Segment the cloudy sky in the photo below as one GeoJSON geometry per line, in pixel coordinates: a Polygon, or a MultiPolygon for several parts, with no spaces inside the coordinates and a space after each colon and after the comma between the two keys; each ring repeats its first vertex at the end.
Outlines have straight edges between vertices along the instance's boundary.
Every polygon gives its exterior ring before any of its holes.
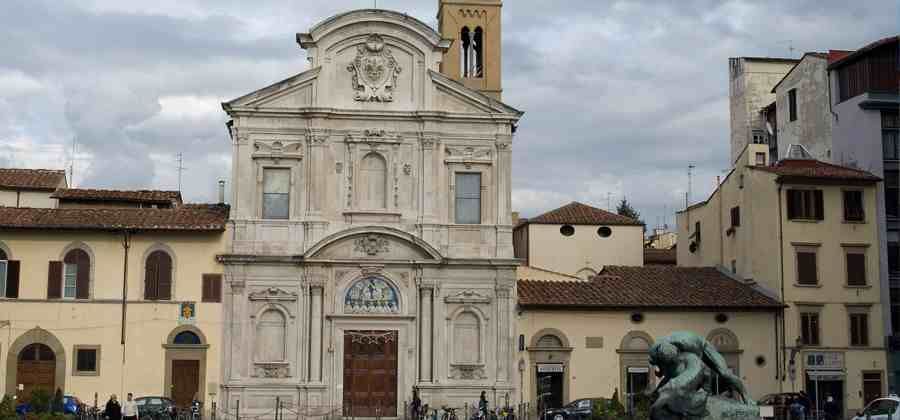
{"type": "MultiPolygon", "coordinates": [[[[715,177],[729,167],[727,58],[733,56],[799,56],[804,50],[853,49],[900,30],[897,0],[704,1],[505,0],[504,8],[503,61],[504,101],[526,112],[514,141],[513,206],[528,217],[576,199],[602,207],[627,196],[651,227],[683,205],[689,163],[695,165],[694,200],[701,199],[714,187],[715,177]]],[[[294,36],[324,18],[343,11],[373,6],[373,0],[152,0],[6,0],[0,20],[0,166],[62,168],[74,164],[74,184],[84,187],[176,189],[178,185],[176,156],[183,153],[185,198],[192,201],[215,200],[215,180],[229,177],[230,149],[220,103],[306,70],[305,52],[294,43],[294,36]]],[[[434,26],[437,0],[378,0],[378,7],[404,11],[434,26]]]]}

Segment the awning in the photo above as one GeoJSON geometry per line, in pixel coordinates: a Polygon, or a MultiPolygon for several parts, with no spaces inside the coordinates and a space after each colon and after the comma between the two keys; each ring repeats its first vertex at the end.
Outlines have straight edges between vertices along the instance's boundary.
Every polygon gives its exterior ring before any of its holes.
{"type": "Polygon", "coordinates": [[[846,375],[845,372],[837,370],[807,370],[806,373],[810,380],[819,381],[840,381],[844,380],[846,375]]]}

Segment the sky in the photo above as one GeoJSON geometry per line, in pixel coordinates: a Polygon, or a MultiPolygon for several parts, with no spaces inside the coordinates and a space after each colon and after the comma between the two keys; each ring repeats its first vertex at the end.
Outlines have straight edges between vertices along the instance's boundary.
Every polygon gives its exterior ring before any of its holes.
{"type": "MultiPolygon", "coordinates": [[[[900,32],[898,0],[744,0],[614,1],[592,0],[505,0],[503,11],[503,101],[526,112],[518,127],[513,148],[513,208],[527,218],[576,200],[603,208],[627,197],[649,226],[674,222],[674,211],[684,207],[688,165],[694,165],[692,202],[704,199],[729,167],[728,58],[736,56],[799,57],[803,52],[858,48],[874,40],[900,32]]],[[[373,0],[151,0],[6,0],[0,22],[0,167],[75,168],[69,183],[79,187],[178,189],[178,154],[182,156],[184,199],[195,202],[216,201],[216,181],[229,178],[231,156],[222,103],[308,69],[304,51],[295,42],[295,34],[336,13],[373,6],[373,0]]],[[[435,27],[437,0],[378,0],[378,7],[405,12],[435,27]]]]}

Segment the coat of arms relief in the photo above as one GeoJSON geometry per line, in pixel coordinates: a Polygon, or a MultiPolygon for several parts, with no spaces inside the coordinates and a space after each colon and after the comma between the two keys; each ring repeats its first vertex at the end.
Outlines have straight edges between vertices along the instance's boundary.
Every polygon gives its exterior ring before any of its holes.
{"type": "Polygon", "coordinates": [[[352,84],[355,91],[355,100],[366,102],[393,102],[393,93],[401,68],[393,56],[390,49],[386,47],[382,37],[376,34],[371,34],[364,44],[357,47],[357,54],[354,60],[348,65],[347,70],[352,73],[352,84]]]}

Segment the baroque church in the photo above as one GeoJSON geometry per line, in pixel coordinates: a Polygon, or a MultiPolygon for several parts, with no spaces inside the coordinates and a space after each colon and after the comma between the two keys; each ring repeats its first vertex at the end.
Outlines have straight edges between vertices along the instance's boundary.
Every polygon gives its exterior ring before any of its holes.
{"type": "Polygon", "coordinates": [[[307,53],[310,66],[306,71],[223,104],[233,147],[232,236],[228,252],[218,257],[225,267],[221,408],[247,414],[271,412],[278,400],[312,415],[333,414],[357,417],[400,417],[415,389],[426,404],[459,406],[476,401],[483,390],[491,398],[516,400],[519,377],[515,361],[516,260],[513,254],[511,208],[511,160],[513,133],[523,113],[501,102],[501,0],[439,0],[438,31],[407,14],[377,9],[356,10],[330,17],[295,38],[307,53]]]}

